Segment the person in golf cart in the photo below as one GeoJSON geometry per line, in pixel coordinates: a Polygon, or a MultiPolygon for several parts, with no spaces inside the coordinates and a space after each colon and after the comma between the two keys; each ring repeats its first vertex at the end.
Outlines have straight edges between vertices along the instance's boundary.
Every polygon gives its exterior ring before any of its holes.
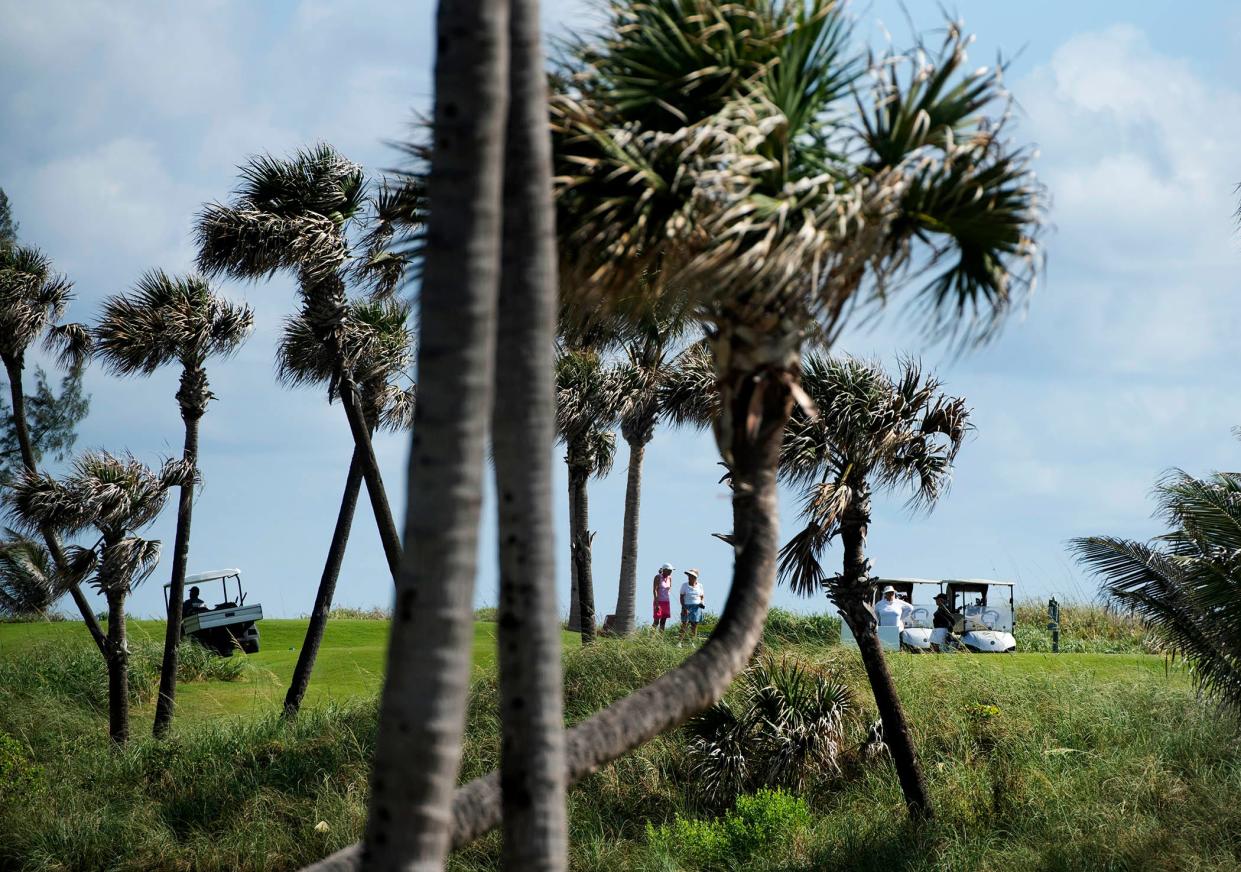
{"type": "Polygon", "coordinates": [[[948,595],[942,592],[933,597],[937,607],[933,619],[933,628],[930,640],[931,650],[937,653],[949,648],[955,648],[959,646],[953,632],[958,622],[962,619],[948,607],[948,595]]]}
{"type": "Polygon", "coordinates": [[[209,610],[205,603],[200,597],[200,589],[196,586],[190,587],[189,596],[185,601],[183,605],[183,618],[209,610]]]}

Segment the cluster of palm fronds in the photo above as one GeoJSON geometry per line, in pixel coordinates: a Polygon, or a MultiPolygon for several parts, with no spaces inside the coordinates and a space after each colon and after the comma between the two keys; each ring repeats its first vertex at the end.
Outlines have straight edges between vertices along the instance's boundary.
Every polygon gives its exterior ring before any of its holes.
{"type": "Polygon", "coordinates": [[[1171,648],[1185,657],[1201,687],[1235,710],[1241,711],[1241,473],[1218,472],[1201,479],[1176,469],[1156,485],[1158,513],[1172,529],[1148,543],[1103,536],[1079,538],[1072,542],[1080,560],[1104,579],[1104,593],[1114,601],[1143,617],[1171,648]]]}
{"type": "Polygon", "coordinates": [[[707,801],[721,805],[732,801],[738,794],[764,787],[785,787],[801,792],[813,778],[837,771],[848,727],[857,712],[848,686],[831,674],[793,657],[763,659],[744,673],[741,680],[741,700],[735,704],[724,700],[690,723],[692,771],[696,787],[707,801]]]}
{"type": "Polygon", "coordinates": [[[19,617],[43,614],[50,608],[63,591],[46,548],[37,542],[9,529],[6,540],[0,542],[0,617],[19,617]]]}

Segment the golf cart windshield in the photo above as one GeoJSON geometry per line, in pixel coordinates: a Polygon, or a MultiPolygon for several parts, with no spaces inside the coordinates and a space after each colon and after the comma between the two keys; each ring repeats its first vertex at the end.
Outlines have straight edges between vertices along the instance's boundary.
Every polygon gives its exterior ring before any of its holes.
{"type": "Polygon", "coordinates": [[[1012,632],[1013,623],[1012,586],[1007,584],[956,581],[947,583],[946,590],[949,600],[949,609],[965,618],[965,630],[1012,632]]]}

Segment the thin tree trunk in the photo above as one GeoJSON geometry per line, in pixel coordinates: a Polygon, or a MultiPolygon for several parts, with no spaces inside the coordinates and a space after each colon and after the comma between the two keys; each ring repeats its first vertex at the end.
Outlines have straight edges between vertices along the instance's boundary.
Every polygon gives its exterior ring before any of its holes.
{"type": "Polygon", "coordinates": [[[574,552],[576,513],[576,498],[577,492],[570,474],[568,482],[569,534],[569,559],[571,579],[570,602],[567,624],[567,630],[571,632],[580,632],[581,625],[578,571],[578,563],[575,557],[574,552]]]}
{"type": "Polygon", "coordinates": [[[284,703],[282,718],[289,720],[295,719],[307,689],[325,631],[340,570],[346,550],[363,478],[360,457],[361,449],[355,448],[349,469],[336,524],[314,603],[305,637],[284,703]]]}
{"type": "Polygon", "coordinates": [[[628,440],[629,458],[623,527],[623,535],[618,596],[615,623],[616,632],[622,635],[632,633],[636,624],[637,567],[642,468],[646,443],[640,439],[628,440]]]}
{"type": "Polygon", "coordinates": [[[373,447],[372,435],[359,404],[356,386],[351,378],[346,374],[341,377],[340,396],[353,437],[362,472],[390,571],[394,580],[398,578],[402,555],[401,543],[383,483],[380,468],[373,447]]]}
{"type": "MultiPolygon", "coordinates": [[[[21,361],[5,357],[4,362],[10,386],[12,410],[15,428],[24,465],[29,472],[38,472],[24,406],[23,366],[21,361]]],[[[73,582],[68,589],[99,651],[106,659],[108,650],[106,637],[78,583],[73,582]]],[[[58,534],[46,525],[41,525],[40,530],[55,566],[62,571],[67,570],[68,564],[58,534]]]]}
{"type": "Polygon", "coordinates": [[[591,644],[597,635],[592,570],[592,536],[589,530],[589,505],[587,489],[588,474],[578,470],[570,470],[570,485],[574,490],[574,514],[571,527],[571,553],[576,567],[579,621],[580,632],[583,644],[591,644]]]}
{"type": "Polygon", "coordinates": [[[844,513],[840,532],[844,555],[843,575],[840,586],[845,602],[838,603],[856,639],[882,722],[884,741],[890,752],[909,814],[912,818],[925,820],[932,817],[933,811],[911,733],[876,630],[877,623],[873,612],[866,601],[865,592],[868,588],[868,569],[865,556],[865,544],[870,510],[869,497],[863,485],[854,489],[859,494],[856,507],[844,513]]]}
{"type": "Polygon", "coordinates": [[[107,633],[108,653],[107,659],[109,686],[109,730],[111,739],[118,744],[125,744],[129,737],[129,705],[127,676],[128,662],[124,593],[109,591],[106,595],[108,606],[108,629],[107,633]]]}
{"type": "MultiPolygon", "coordinates": [[[[735,557],[733,583],[721,617],[711,637],[680,666],[567,731],[567,781],[571,785],[657,735],[672,729],[717,702],[747,663],[760,639],[775,582],[779,532],[776,478],[779,449],[792,404],[790,384],[797,376],[796,344],[789,351],[761,370],[732,370],[721,379],[727,400],[717,438],[733,471],[734,545],[735,557]]],[[[453,803],[453,848],[464,846],[501,823],[501,777],[494,771],[459,788],[453,803]]],[[[314,872],[341,872],[361,867],[362,845],[354,844],[309,867],[314,872]]],[[[745,362],[757,356],[737,337],[727,359],[745,362]]]]}
{"type": "Polygon", "coordinates": [[[508,3],[504,0],[454,0],[438,5],[435,82],[434,143],[427,199],[435,204],[427,226],[427,248],[420,299],[419,393],[410,459],[405,535],[407,551],[401,564],[380,713],[363,862],[368,870],[442,870],[452,835],[452,804],[461,754],[473,637],[472,600],[475,581],[485,445],[494,374],[495,315],[500,253],[503,149],[507,105],[508,3]]]}
{"type": "MultiPolygon", "coordinates": [[[[154,738],[162,738],[168,733],[175,710],[175,698],[185,581],[191,531],[194,483],[180,487],[173,561],[168,597],[166,633],[161,667],[159,692],[153,726],[154,738]]],[[[185,429],[183,460],[197,469],[199,427],[202,411],[193,401],[193,397],[187,397],[187,402],[183,402],[181,411],[185,429]]],[[[199,368],[197,373],[187,369],[182,376],[182,391],[191,393],[200,388],[203,393],[196,393],[196,397],[202,397],[207,389],[205,373],[199,368]]]]}
{"type": "Polygon", "coordinates": [[[511,0],[509,106],[505,162],[503,266],[499,300],[492,437],[498,508],[500,591],[498,630],[504,868],[561,872],[567,863],[567,826],[561,660],[562,650],[555,584],[552,470],[555,423],[554,345],[557,300],[549,127],[537,0],[511,0]]]}

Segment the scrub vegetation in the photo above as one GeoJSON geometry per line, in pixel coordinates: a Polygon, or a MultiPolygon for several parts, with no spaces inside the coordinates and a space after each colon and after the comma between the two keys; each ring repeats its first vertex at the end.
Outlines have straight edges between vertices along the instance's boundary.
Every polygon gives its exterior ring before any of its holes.
{"type": "MultiPolygon", "coordinates": [[[[899,785],[884,752],[868,740],[875,713],[859,656],[834,642],[835,619],[776,611],[756,663],[733,684],[725,701],[738,714],[783,694],[764,727],[765,741],[750,743],[742,752],[757,767],[787,724],[773,713],[800,705],[790,677],[812,689],[822,681],[845,698],[833,761],[764,787],[752,780],[737,797],[721,801],[702,791],[702,719],[664,735],[584,780],[569,794],[572,869],[926,870],[1234,870],[1241,864],[1241,725],[1198,696],[1183,668],[1128,641],[1125,654],[893,656],[889,662],[919,743],[938,817],[933,827],[907,828],[899,785]]],[[[177,722],[166,742],[138,736],[122,749],[97,741],[107,711],[104,663],[72,622],[0,625],[0,841],[0,867],[27,870],[96,869],[292,870],[357,840],[365,820],[368,769],[374,750],[379,675],[362,664],[383,662],[366,630],[386,631],[382,621],[331,621],[310,695],[297,722],[280,721],[280,694],[296,655],[286,649],[304,634],[305,621],[264,621],[264,653],[223,659],[183,646],[177,722]],[[222,717],[210,699],[238,691],[238,704],[222,717]]],[[[686,652],[641,630],[629,639],[602,638],[585,649],[565,633],[564,684],[567,723],[576,723],[679,663],[686,652]]],[[[471,685],[462,780],[494,768],[499,756],[498,690],[492,664],[495,625],[476,625],[476,676],[471,685]]],[[[1116,645],[1128,619],[1094,605],[1062,608],[1063,646],[1116,645]]],[[[130,676],[136,706],[153,708],[161,656],[156,622],[136,622],[130,676]]],[[[500,838],[498,831],[452,856],[450,869],[498,869],[500,838]]],[[[1017,626],[1035,638],[1039,605],[1022,605],[1017,626]]]]}

